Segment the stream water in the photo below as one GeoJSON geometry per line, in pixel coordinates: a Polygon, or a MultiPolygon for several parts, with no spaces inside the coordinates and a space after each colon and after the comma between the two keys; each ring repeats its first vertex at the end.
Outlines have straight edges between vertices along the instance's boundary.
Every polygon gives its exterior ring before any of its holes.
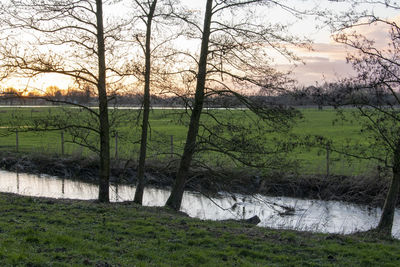
{"type": "MultiPolygon", "coordinates": [[[[210,199],[198,193],[190,192],[185,192],[181,210],[190,216],[202,219],[218,220],[231,219],[245,219],[257,215],[261,220],[259,226],[301,230],[317,232],[340,233],[350,233],[356,231],[367,230],[377,225],[382,209],[366,206],[334,201],[307,200],[285,197],[271,197],[258,195],[250,196],[236,194],[236,195],[221,193],[219,197],[210,199]],[[289,211],[281,206],[291,207],[289,211]]],[[[0,191],[21,194],[21,195],[88,200],[98,198],[98,187],[92,184],[44,175],[37,175],[9,172],[0,170],[0,191]]],[[[146,188],[144,195],[144,206],[161,206],[165,204],[170,192],[164,189],[146,188]]],[[[126,201],[133,200],[135,187],[123,185],[110,186],[110,195],[111,201],[126,201]]],[[[392,235],[400,240],[400,210],[397,208],[392,235]]]]}

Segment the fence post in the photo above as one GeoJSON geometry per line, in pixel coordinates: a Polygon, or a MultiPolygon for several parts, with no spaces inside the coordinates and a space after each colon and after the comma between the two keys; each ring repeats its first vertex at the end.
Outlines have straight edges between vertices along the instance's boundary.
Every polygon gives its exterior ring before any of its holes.
{"type": "Polygon", "coordinates": [[[118,160],[118,132],[116,132],[115,135],[115,159],[118,160]]]}
{"type": "Polygon", "coordinates": [[[78,143],[77,145],[79,146],[74,150],[74,154],[75,154],[80,157],[84,156],[83,155],[83,149],[82,145],[78,143]]]}
{"type": "Polygon", "coordinates": [[[65,132],[61,131],[61,153],[63,156],[65,151],[64,150],[64,133],[65,132]]]}
{"type": "Polygon", "coordinates": [[[19,152],[19,142],[18,129],[16,129],[16,152],[19,152]]]}
{"type": "Polygon", "coordinates": [[[173,139],[173,135],[171,135],[170,138],[170,157],[172,158],[173,157],[174,149],[173,139]]]}
{"type": "Polygon", "coordinates": [[[330,146],[328,143],[326,146],[326,176],[329,177],[330,173],[330,146]]]}

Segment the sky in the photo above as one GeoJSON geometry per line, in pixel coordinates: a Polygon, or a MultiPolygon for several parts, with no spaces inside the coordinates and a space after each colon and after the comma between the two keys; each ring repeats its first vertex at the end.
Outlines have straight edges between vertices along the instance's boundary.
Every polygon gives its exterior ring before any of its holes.
{"type": "MultiPolygon", "coordinates": [[[[298,82],[299,86],[305,86],[318,84],[335,81],[342,77],[354,75],[351,65],[346,63],[346,57],[350,50],[342,45],[335,43],[332,38],[332,33],[328,27],[320,27],[323,25],[313,17],[306,17],[300,21],[291,20],[289,14],[278,9],[265,14],[269,21],[286,22],[294,24],[289,28],[293,34],[310,38],[313,42],[313,50],[311,51],[305,49],[291,48],[304,62],[295,64],[279,59],[274,63],[276,68],[280,70],[293,70],[293,76],[298,82]]],[[[17,78],[10,80],[7,84],[20,89],[26,87],[33,87],[43,91],[49,86],[55,85],[62,89],[67,89],[73,83],[62,76],[54,74],[47,74],[29,80],[17,78]]],[[[316,0],[287,0],[282,2],[290,3],[301,9],[313,9],[315,6],[336,12],[349,10],[350,6],[342,1],[316,0]]],[[[386,44],[387,29],[385,29],[380,26],[360,27],[359,32],[365,34],[370,38],[376,40],[378,45],[383,48],[386,44]]],[[[395,19],[400,17],[393,11],[387,10],[383,6],[375,7],[368,6],[368,8],[378,15],[395,19]]],[[[205,5],[205,1],[193,0],[181,0],[182,3],[194,10],[198,10],[202,15],[205,5]]]]}
{"type": "MultiPolygon", "coordinates": [[[[306,16],[300,21],[289,20],[290,14],[277,8],[264,16],[271,17],[270,21],[283,22],[286,20],[290,23],[294,23],[290,29],[292,33],[298,36],[304,36],[312,40],[312,51],[304,49],[292,48],[295,54],[301,58],[302,62],[292,63],[283,61],[279,59],[275,65],[276,69],[284,71],[289,70],[293,71],[293,78],[295,78],[300,86],[306,86],[320,84],[327,82],[334,82],[341,78],[355,75],[351,65],[347,63],[346,56],[353,51],[349,48],[335,42],[332,37],[333,32],[329,28],[312,16],[306,16]]],[[[297,7],[300,10],[324,9],[338,13],[352,10],[351,5],[344,0],[284,0],[280,2],[297,7]]],[[[357,32],[362,34],[375,41],[378,47],[385,48],[388,41],[388,29],[380,25],[370,25],[372,26],[358,28],[357,32]]],[[[391,19],[400,21],[400,14],[396,13],[396,10],[387,9],[384,5],[364,5],[358,7],[355,11],[369,10],[367,11],[386,19],[391,19]]],[[[188,0],[182,0],[183,3],[195,9],[203,11],[205,5],[204,1],[188,0]]]]}
{"type": "MultiPolygon", "coordinates": [[[[312,45],[313,51],[297,50],[298,55],[300,55],[304,61],[305,64],[299,64],[294,70],[294,76],[300,83],[305,85],[320,84],[325,82],[334,82],[341,78],[356,75],[352,68],[351,64],[347,63],[346,58],[349,54],[355,54],[354,50],[341,44],[336,43],[331,36],[328,41],[317,41],[312,45]]],[[[370,40],[375,40],[375,47],[382,49],[387,48],[389,33],[389,29],[381,25],[372,25],[357,28],[357,33],[363,34],[365,36],[370,40]]],[[[288,69],[292,67],[288,65],[282,65],[277,68],[288,69]]]]}
{"type": "MultiPolygon", "coordinates": [[[[312,18],[304,22],[305,27],[302,29],[298,28],[298,33],[310,36],[313,42],[312,47],[312,51],[308,51],[304,49],[294,49],[295,53],[302,58],[304,64],[297,64],[296,68],[292,65],[286,64],[277,65],[278,69],[286,70],[288,69],[293,70],[293,77],[298,80],[299,84],[304,86],[322,84],[325,82],[334,82],[339,80],[340,78],[353,76],[355,73],[351,65],[347,63],[346,56],[356,51],[338,43],[333,40],[333,32],[327,27],[314,29],[322,25],[312,18]]],[[[347,31],[348,32],[355,30],[369,39],[375,41],[375,47],[382,49],[387,48],[389,33],[389,29],[381,24],[379,25],[374,24],[369,26],[363,26],[347,31]]],[[[373,7],[369,6],[363,6],[371,12],[386,19],[399,21],[399,15],[394,10],[390,10],[381,5],[373,7]]],[[[349,6],[340,1],[336,2],[326,1],[321,0],[325,7],[333,11],[337,12],[349,10],[349,6]]],[[[356,11],[361,11],[361,7],[360,9],[356,11]]]]}

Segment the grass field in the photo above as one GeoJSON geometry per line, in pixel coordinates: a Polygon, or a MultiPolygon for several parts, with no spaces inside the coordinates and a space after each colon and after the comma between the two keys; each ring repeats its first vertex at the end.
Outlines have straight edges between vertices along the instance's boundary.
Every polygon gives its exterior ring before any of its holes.
{"type": "Polygon", "coordinates": [[[330,234],[317,234],[284,230],[275,230],[234,222],[203,221],[183,216],[164,208],[153,208],[124,203],[116,204],[99,204],[91,202],[66,200],[54,200],[26,197],[0,193],[0,261],[3,266],[400,266],[400,240],[380,240],[370,235],[362,234],[346,236],[330,234]]]}
{"type": "MultiPolygon", "coordinates": [[[[8,126],[18,124],[23,127],[18,131],[18,150],[22,152],[54,153],[61,154],[61,131],[41,132],[24,132],[24,125],[29,125],[36,119],[48,116],[63,117],[62,109],[55,107],[44,107],[8,108],[2,107],[0,111],[0,150],[16,151],[16,134],[8,132],[8,126]]],[[[150,124],[151,130],[148,155],[150,159],[162,160],[171,159],[170,152],[178,153],[182,151],[184,143],[188,118],[181,110],[152,110],[150,118],[150,124]]],[[[339,146],[348,139],[364,142],[364,138],[360,135],[360,125],[355,122],[340,122],[333,124],[337,113],[331,109],[322,110],[310,109],[301,109],[304,118],[295,125],[293,132],[299,136],[318,135],[331,139],[335,145],[339,146]]],[[[140,126],[136,119],[139,114],[139,110],[118,110],[115,115],[119,117],[119,124],[114,127],[111,142],[112,155],[114,156],[116,143],[118,143],[118,157],[136,159],[139,151],[140,126]],[[118,137],[116,141],[114,131],[118,131],[118,137]]],[[[299,147],[287,157],[298,160],[300,164],[299,172],[303,174],[325,174],[327,167],[326,149],[317,148],[305,149],[299,147]]],[[[329,169],[331,174],[356,175],[370,173],[377,167],[375,162],[356,160],[349,164],[342,155],[330,151],[329,158],[329,169]]],[[[71,136],[64,134],[64,149],[66,154],[78,154],[89,155],[93,153],[87,149],[71,143],[71,136]]],[[[75,110],[71,117],[85,121],[89,119],[89,114],[75,110]]],[[[246,121],[243,111],[230,111],[230,117],[235,117],[237,121],[246,121]]],[[[217,110],[213,113],[220,115],[229,111],[217,110]]],[[[208,154],[210,161],[214,159],[214,154],[208,154]]],[[[265,142],[271,142],[267,138],[265,142]]]]}
{"type": "MultiPolygon", "coordinates": [[[[321,110],[313,109],[303,109],[302,112],[304,119],[294,127],[294,132],[300,136],[309,135],[319,135],[331,140],[334,146],[339,148],[349,140],[360,143],[366,143],[367,139],[360,133],[361,125],[356,121],[345,121],[337,120],[338,118],[336,111],[332,109],[321,110]]],[[[331,173],[341,175],[360,175],[369,174],[376,169],[377,163],[378,162],[354,159],[350,162],[341,154],[330,152],[329,164],[331,173]]],[[[316,150],[315,148],[308,151],[298,151],[293,155],[302,162],[302,173],[312,174],[317,173],[326,173],[326,149],[321,148],[316,150]]],[[[346,116],[352,117],[351,111],[345,111],[346,116]]]]}

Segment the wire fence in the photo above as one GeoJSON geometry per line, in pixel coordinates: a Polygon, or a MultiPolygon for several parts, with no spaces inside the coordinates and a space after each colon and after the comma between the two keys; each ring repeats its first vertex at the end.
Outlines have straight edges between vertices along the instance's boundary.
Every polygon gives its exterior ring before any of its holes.
{"type": "MultiPolygon", "coordinates": [[[[84,157],[94,157],[98,154],[84,146],[72,142],[70,136],[66,133],[62,131],[55,131],[50,134],[37,134],[30,132],[23,132],[16,130],[14,133],[7,136],[0,137],[0,150],[5,151],[11,151],[21,153],[28,153],[54,155],[84,157]]],[[[323,175],[327,177],[334,175],[365,175],[378,174],[381,170],[378,163],[370,160],[350,160],[339,153],[331,151],[328,145],[325,149],[316,149],[303,152],[298,152],[293,156],[299,163],[298,173],[308,175],[323,175]]],[[[178,159],[183,149],[184,143],[173,135],[168,135],[157,133],[153,133],[149,138],[147,154],[147,158],[152,160],[165,162],[178,159]]],[[[133,160],[138,160],[140,147],[138,141],[129,140],[129,137],[115,131],[110,138],[110,150],[111,158],[118,160],[128,159],[133,160]]],[[[208,154],[207,160],[212,160],[213,156],[208,154]]],[[[211,166],[213,162],[208,162],[211,166]]]]}
{"type": "MultiPolygon", "coordinates": [[[[70,155],[84,157],[96,156],[98,154],[86,146],[73,142],[69,134],[63,131],[54,131],[49,134],[44,134],[29,132],[15,130],[15,131],[4,136],[0,136],[0,150],[21,153],[33,153],[50,154],[64,156],[70,155]]],[[[154,135],[149,137],[147,154],[148,158],[159,159],[164,159],[177,158],[179,152],[183,149],[183,144],[175,139],[173,135],[158,135],[155,139],[154,135]]],[[[110,157],[117,160],[122,159],[138,159],[140,146],[138,140],[128,140],[128,137],[120,134],[115,131],[110,138],[110,157]]]]}

